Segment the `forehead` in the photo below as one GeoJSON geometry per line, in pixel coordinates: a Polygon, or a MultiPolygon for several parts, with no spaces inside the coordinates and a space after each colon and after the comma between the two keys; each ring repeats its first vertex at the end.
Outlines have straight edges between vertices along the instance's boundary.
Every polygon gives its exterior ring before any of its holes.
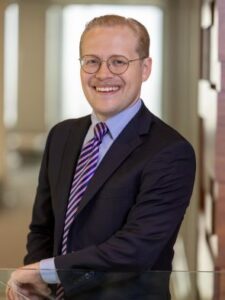
{"type": "Polygon", "coordinates": [[[131,28],[127,26],[115,25],[117,26],[110,26],[105,27],[101,26],[95,27],[86,32],[83,38],[82,44],[81,45],[82,55],[93,54],[104,55],[108,55],[119,54],[123,55],[136,52],[137,44],[137,36],[131,28]]]}

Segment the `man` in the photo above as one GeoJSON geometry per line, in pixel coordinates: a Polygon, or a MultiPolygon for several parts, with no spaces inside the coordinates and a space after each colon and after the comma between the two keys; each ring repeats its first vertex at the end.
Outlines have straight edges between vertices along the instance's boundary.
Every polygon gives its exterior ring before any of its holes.
{"type": "MultiPolygon", "coordinates": [[[[18,269],[12,274],[7,292],[8,299],[17,299],[17,292],[21,293],[34,300],[37,289],[44,295],[49,295],[48,284],[60,283],[57,288],[58,298],[84,299],[79,291],[97,285],[98,272],[89,273],[84,283],[80,285],[80,269],[88,269],[97,271],[126,272],[131,284],[126,290],[126,294],[140,280],[131,272],[140,272],[146,270],[171,270],[174,243],[192,193],[195,170],[195,158],[193,150],[189,143],[178,133],[149,112],[140,98],[141,84],[150,77],[152,61],[149,55],[149,36],[144,26],[135,20],[109,15],[93,19],[86,27],[80,42],[81,81],[86,98],[93,109],[92,115],[78,119],[65,121],[55,126],[49,134],[42,163],[27,247],[28,253],[25,258],[26,267],[18,269]],[[72,270],[70,276],[65,273],[62,269],[72,270]],[[48,273],[45,269],[53,270],[48,273]],[[74,279],[78,278],[79,284],[74,279]]],[[[105,296],[101,298],[96,290],[92,289],[89,295],[93,299],[120,299],[114,296],[105,296]]],[[[121,299],[145,299],[140,296],[140,285],[137,285],[136,296],[131,294],[121,299]]],[[[125,281],[119,288],[126,286],[125,281]]]]}

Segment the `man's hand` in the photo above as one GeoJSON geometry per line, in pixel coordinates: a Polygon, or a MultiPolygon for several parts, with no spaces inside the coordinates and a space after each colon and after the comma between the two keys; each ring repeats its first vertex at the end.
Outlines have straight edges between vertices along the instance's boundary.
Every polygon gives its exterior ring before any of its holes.
{"type": "Polygon", "coordinates": [[[26,299],[33,300],[38,300],[46,298],[50,295],[51,291],[45,282],[41,279],[40,272],[39,263],[35,263],[17,269],[17,270],[12,273],[7,285],[6,296],[8,300],[22,300],[26,299]]]}

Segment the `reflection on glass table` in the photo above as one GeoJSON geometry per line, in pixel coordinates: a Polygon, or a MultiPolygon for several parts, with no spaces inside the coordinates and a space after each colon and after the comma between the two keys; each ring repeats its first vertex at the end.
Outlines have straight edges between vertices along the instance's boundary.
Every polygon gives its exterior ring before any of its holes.
{"type": "MultiPolygon", "coordinates": [[[[176,271],[170,272],[158,271],[136,272],[102,272],[91,270],[58,270],[58,273],[65,290],[65,299],[86,300],[170,300],[221,300],[225,299],[225,272],[200,272],[176,271]]],[[[11,274],[15,270],[9,269],[0,269],[0,300],[6,299],[5,292],[6,287],[11,274]]],[[[56,299],[55,294],[56,285],[50,285],[52,292],[48,298],[41,296],[40,291],[35,291],[35,294],[39,296],[34,299],[56,299]]],[[[24,300],[28,298],[20,293],[18,299],[24,300]]]]}

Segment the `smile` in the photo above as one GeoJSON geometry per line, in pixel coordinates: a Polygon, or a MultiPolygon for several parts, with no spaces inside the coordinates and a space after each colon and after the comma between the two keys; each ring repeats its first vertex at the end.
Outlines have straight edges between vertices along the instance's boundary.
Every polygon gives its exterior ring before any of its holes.
{"type": "Polygon", "coordinates": [[[95,87],[96,91],[101,92],[114,92],[119,90],[119,87],[118,86],[114,86],[110,87],[106,86],[108,87],[95,87]]]}

